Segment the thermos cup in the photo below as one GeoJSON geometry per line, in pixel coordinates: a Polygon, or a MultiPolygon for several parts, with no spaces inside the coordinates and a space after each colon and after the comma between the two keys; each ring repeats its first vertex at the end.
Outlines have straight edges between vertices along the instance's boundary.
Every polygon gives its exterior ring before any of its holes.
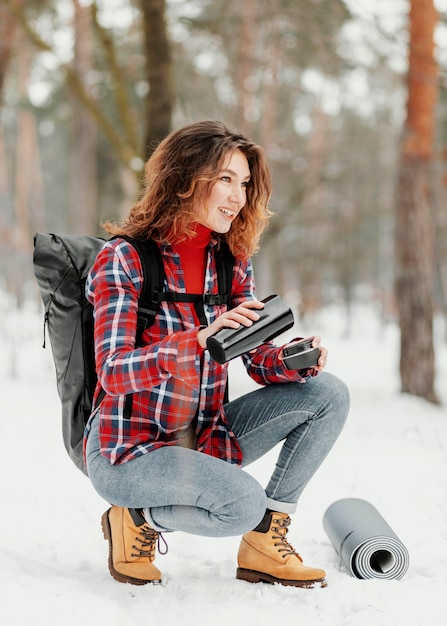
{"type": "Polygon", "coordinates": [[[227,362],[255,348],[261,344],[274,338],[292,327],[294,323],[293,313],[285,301],[279,295],[272,295],[261,301],[265,304],[263,310],[257,310],[260,316],[250,327],[241,326],[236,329],[224,328],[208,338],[206,344],[212,358],[220,364],[227,362]]]}
{"type": "Polygon", "coordinates": [[[317,365],[320,354],[319,348],[314,348],[312,345],[313,338],[307,338],[284,348],[283,349],[283,361],[287,368],[293,370],[306,369],[317,365]]]}

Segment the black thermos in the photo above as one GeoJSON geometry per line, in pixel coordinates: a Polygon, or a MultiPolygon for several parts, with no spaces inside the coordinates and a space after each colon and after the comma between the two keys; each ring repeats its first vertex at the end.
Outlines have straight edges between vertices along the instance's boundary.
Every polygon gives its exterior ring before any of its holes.
{"type": "Polygon", "coordinates": [[[272,295],[261,301],[265,304],[263,310],[256,310],[261,317],[249,327],[241,326],[237,329],[223,328],[207,339],[206,344],[212,358],[219,363],[222,364],[251,350],[263,343],[272,339],[292,327],[294,323],[293,313],[285,301],[279,295],[272,295]]]}

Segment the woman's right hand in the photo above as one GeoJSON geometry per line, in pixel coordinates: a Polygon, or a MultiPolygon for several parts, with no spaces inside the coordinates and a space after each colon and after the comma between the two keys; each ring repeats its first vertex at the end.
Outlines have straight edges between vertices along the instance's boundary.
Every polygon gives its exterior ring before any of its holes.
{"type": "Polygon", "coordinates": [[[216,319],[213,323],[206,327],[200,329],[197,335],[198,342],[201,348],[206,348],[206,342],[208,338],[223,328],[230,328],[237,329],[241,325],[248,327],[252,325],[254,321],[259,320],[259,315],[255,310],[264,308],[264,303],[257,300],[246,301],[234,308],[225,312],[216,319]]]}

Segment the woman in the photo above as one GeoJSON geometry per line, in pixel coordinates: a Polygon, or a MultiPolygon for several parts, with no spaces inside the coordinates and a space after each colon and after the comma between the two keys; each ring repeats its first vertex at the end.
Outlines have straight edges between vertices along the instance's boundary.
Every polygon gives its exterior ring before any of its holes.
{"type": "Polygon", "coordinates": [[[112,505],[102,516],[103,533],[109,542],[109,570],[117,581],[141,584],[160,582],[162,577],[153,560],[160,533],[177,530],[205,536],[243,535],[238,555],[237,577],[252,582],[274,582],[302,587],[325,586],[325,571],[304,564],[285,536],[302,491],[336,441],[347,415],[349,400],[345,384],[323,371],[328,356],[317,335],[312,343],[321,350],[317,367],[304,371],[288,371],[282,360],[282,348],[269,341],[242,357],[249,375],[263,387],[228,403],[223,402],[228,368],[213,361],[206,349],[206,339],[224,327],[251,326],[264,305],[257,299],[250,256],[258,250],[259,238],[269,219],[270,176],[263,150],[242,135],[234,133],[219,122],[202,121],[173,132],[159,145],[146,165],[146,187],[141,200],[135,204],[123,224],[106,223],[107,232],[115,236],[101,250],[89,276],[85,293],[94,307],[96,361],[98,376],[97,398],[101,387],[107,394],[93,413],[86,428],[86,462],[90,480],[99,494],[112,505]],[[201,324],[195,307],[189,302],[163,302],[153,325],[144,332],[142,346],[135,347],[137,308],[142,282],[142,268],[136,249],[119,235],[156,241],[161,250],[166,277],[166,291],[181,293],[218,293],[215,253],[224,241],[235,257],[230,305],[203,305],[207,324],[201,324]],[[283,447],[266,489],[242,469],[282,441],[283,447]],[[127,398],[132,397],[131,412],[127,398]]]}

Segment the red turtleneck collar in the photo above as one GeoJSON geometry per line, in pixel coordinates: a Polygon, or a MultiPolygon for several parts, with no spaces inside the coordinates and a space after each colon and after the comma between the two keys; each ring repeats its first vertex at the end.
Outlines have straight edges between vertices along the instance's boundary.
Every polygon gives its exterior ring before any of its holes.
{"type": "Polygon", "coordinates": [[[184,274],[185,285],[187,293],[191,293],[198,294],[203,292],[206,266],[207,252],[211,237],[211,230],[200,224],[194,224],[193,229],[197,235],[184,241],[174,243],[173,248],[179,254],[184,274]]]}

